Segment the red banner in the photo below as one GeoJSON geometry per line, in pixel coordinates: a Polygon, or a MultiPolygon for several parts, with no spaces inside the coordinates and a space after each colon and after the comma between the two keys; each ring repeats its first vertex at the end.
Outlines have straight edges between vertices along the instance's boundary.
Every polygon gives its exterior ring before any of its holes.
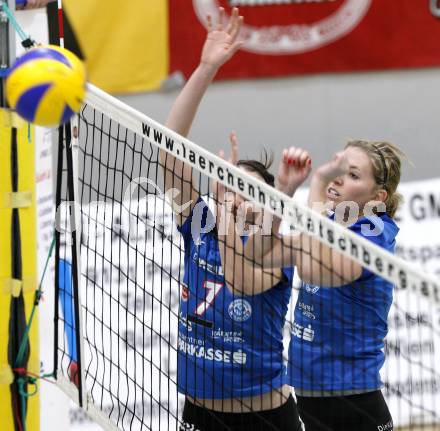
{"type": "Polygon", "coordinates": [[[440,65],[440,20],[432,15],[429,8],[429,0],[314,0],[292,0],[291,4],[267,4],[276,2],[272,0],[256,1],[234,0],[170,0],[170,71],[182,71],[187,78],[198,63],[202,45],[206,35],[206,14],[210,13],[215,19],[219,5],[223,6],[229,16],[232,4],[240,6],[240,12],[245,18],[241,37],[246,41],[243,50],[221,69],[218,78],[222,79],[277,76],[325,72],[337,72],[435,66],[440,65]],[[250,5],[262,2],[266,5],[250,5]]]}

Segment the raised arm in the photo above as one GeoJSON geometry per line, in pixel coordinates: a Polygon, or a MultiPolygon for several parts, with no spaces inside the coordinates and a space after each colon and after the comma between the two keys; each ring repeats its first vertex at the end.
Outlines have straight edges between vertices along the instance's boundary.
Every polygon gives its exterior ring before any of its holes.
{"type": "Polygon", "coordinates": [[[327,197],[327,191],[330,183],[338,177],[345,174],[348,170],[348,162],[343,152],[338,152],[333,156],[332,160],[321,166],[316,171],[312,176],[310,190],[309,189],[308,205],[316,211],[325,214],[328,209],[334,209],[332,204],[327,197]]]}
{"type": "MultiPolygon", "coordinates": [[[[208,17],[208,34],[202,52],[200,64],[193,73],[177,98],[166,121],[166,126],[183,136],[187,136],[201,101],[209,85],[214,78],[219,68],[233,56],[242,45],[237,39],[243,20],[238,13],[238,9],[234,8],[227,24],[225,25],[225,15],[224,8],[219,8],[219,21],[214,28],[210,17],[208,17]]],[[[189,215],[198,195],[198,190],[193,185],[192,168],[161,149],[160,154],[160,160],[165,172],[165,188],[166,192],[173,188],[177,190],[173,195],[173,208],[177,216],[177,222],[180,226],[189,215]]]]}
{"type": "MultiPolygon", "coordinates": [[[[248,259],[253,259],[265,268],[272,268],[288,266],[294,266],[296,257],[294,252],[298,236],[280,237],[279,232],[281,221],[280,217],[273,217],[269,216],[269,222],[271,222],[271,229],[268,233],[264,229],[260,229],[250,238],[245,247],[245,254],[248,259]]],[[[276,188],[290,197],[293,196],[296,191],[307,178],[311,170],[311,159],[307,151],[300,148],[291,147],[284,150],[278,171],[276,188]]],[[[268,216],[268,213],[263,213],[258,216],[256,223],[260,227],[267,224],[264,218],[268,216]]]]}
{"type": "MultiPolygon", "coordinates": [[[[263,268],[257,263],[246,258],[244,254],[244,249],[243,242],[232,214],[227,220],[225,235],[219,235],[219,248],[225,280],[231,290],[239,294],[252,295],[259,294],[270,289],[280,281],[282,280],[281,268],[263,268]]],[[[225,202],[226,208],[229,204],[225,202]]]]}
{"type": "MultiPolygon", "coordinates": [[[[280,266],[291,266],[296,265],[300,278],[306,283],[328,287],[346,284],[359,278],[362,272],[362,266],[308,235],[303,233],[296,235],[276,236],[272,235],[273,247],[263,256],[262,265],[275,267],[280,266]]],[[[321,166],[313,175],[309,192],[308,203],[309,207],[322,213],[332,206],[327,200],[327,191],[331,182],[348,171],[348,163],[343,153],[337,153],[331,161],[321,166]]],[[[279,187],[282,191],[291,193],[295,186],[295,165],[285,163],[280,167],[279,180],[279,187]],[[289,175],[288,170],[293,170],[289,175]]]]}
{"type": "MultiPolygon", "coordinates": [[[[362,266],[333,249],[307,235],[302,234],[301,239],[297,253],[297,264],[298,272],[302,280],[310,284],[325,286],[340,286],[353,281],[360,277],[362,273],[362,266]]],[[[347,174],[349,169],[348,162],[343,152],[339,152],[334,155],[332,160],[317,169],[312,178],[309,194],[308,203],[309,207],[321,213],[326,213],[326,209],[332,209],[332,203],[328,201],[327,192],[332,181],[339,177],[347,174]]]]}
{"type": "MultiPolygon", "coordinates": [[[[251,261],[245,257],[243,241],[240,230],[244,226],[244,222],[246,217],[244,205],[240,206],[237,213],[237,218],[234,217],[233,210],[235,194],[227,189],[222,185],[213,181],[212,186],[217,209],[217,214],[216,219],[219,248],[225,280],[231,290],[239,294],[252,295],[259,294],[271,288],[282,279],[282,274],[280,269],[264,269],[255,262],[251,261]]],[[[229,159],[229,163],[236,164],[238,160],[238,146],[235,133],[231,133],[230,137],[231,147],[231,156],[229,159]]],[[[224,159],[224,152],[220,151],[219,155],[224,159]]]]}

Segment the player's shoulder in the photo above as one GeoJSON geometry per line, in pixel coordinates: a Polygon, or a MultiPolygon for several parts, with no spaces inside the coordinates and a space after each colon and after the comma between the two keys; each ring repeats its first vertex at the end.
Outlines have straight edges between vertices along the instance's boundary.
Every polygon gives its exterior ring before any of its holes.
{"type": "Polygon", "coordinates": [[[394,243],[396,237],[399,229],[394,220],[386,213],[382,213],[380,214],[375,214],[361,217],[353,224],[349,228],[361,236],[381,246],[387,247],[394,243]]]}

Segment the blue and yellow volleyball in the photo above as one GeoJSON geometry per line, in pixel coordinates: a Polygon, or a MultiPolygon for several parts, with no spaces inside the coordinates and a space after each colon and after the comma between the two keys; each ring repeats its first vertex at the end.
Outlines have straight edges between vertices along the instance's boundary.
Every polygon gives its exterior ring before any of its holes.
{"type": "Polygon", "coordinates": [[[64,123],[80,110],[85,97],[86,77],[86,72],[83,62],[76,56],[68,50],[52,45],[47,45],[34,48],[18,58],[10,70],[6,82],[6,95],[9,106],[27,121],[41,126],[52,127],[64,123]]]}

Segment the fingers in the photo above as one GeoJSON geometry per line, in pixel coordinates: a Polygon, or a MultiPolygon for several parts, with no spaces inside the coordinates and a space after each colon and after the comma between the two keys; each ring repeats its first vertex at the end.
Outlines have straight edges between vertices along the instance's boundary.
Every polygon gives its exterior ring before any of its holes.
{"type": "Polygon", "coordinates": [[[311,165],[311,158],[307,151],[305,151],[303,150],[298,157],[299,163],[300,166],[304,166],[311,165]]]}
{"type": "Polygon", "coordinates": [[[234,131],[230,133],[231,153],[230,162],[235,165],[236,165],[238,161],[238,145],[236,133],[234,131]]]}
{"type": "Polygon", "coordinates": [[[224,8],[220,7],[218,10],[218,14],[213,19],[213,15],[207,14],[206,19],[206,24],[209,37],[208,40],[212,36],[211,41],[213,43],[217,42],[218,46],[220,41],[223,43],[224,51],[223,60],[226,61],[230,58],[244,45],[244,41],[237,41],[243,22],[243,17],[239,15],[238,8],[233,8],[227,25],[225,27],[226,13],[224,8]],[[218,21],[216,25],[214,21],[218,21]],[[209,33],[216,33],[212,35],[209,33]]]}
{"type": "Polygon", "coordinates": [[[234,7],[232,10],[232,12],[227,26],[225,30],[228,34],[232,34],[231,33],[237,24],[238,16],[238,8],[234,7]]]}
{"type": "Polygon", "coordinates": [[[217,26],[217,30],[220,31],[223,29],[223,25],[225,18],[225,12],[224,8],[220,7],[219,8],[219,16],[217,26]]]}
{"type": "MultiPolygon", "coordinates": [[[[240,30],[243,21],[243,17],[239,15],[238,8],[233,8],[232,12],[227,25],[224,29],[224,24],[226,20],[226,13],[224,7],[219,7],[218,12],[218,19],[217,24],[215,27],[218,32],[223,30],[231,36],[232,40],[235,40],[240,30]]],[[[212,31],[214,26],[213,25],[213,18],[211,14],[207,14],[206,18],[208,31],[212,31]]]]}
{"type": "Polygon", "coordinates": [[[231,17],[229,21],[228,26],[225,31],[230,35],[232,40],[235,41],[239,33],[243,23],[243,17],[239,15],[239,13],[238,8],[233,8],[231,17]]]}
{"type": "Polygon", "coordinates": [[[295,147],[289,147],[289,148],[284,150],[284,154],[283,161],[288,164],[292,164],[293,165],[294,160],[295,162],[295,151],[298,149],[295,147]]]}
{"type": "MultiPolygon", "coordinates": [[[[233,164],[234,164],[235,166],[238,161],[238,146],[237,139],[235,131],[231,132],[229,138],[230,138],[231,150],[231,155],[228,161],[233,164]]],[[[219,150],[218,154],[221,159],[225,160],[225,154],[224,150],[219,150]]]]}
{"type": "Polygon", "coordinates": [[[295,166],[301,168],[311,165],[311,159],[309,153],[303,149],[294,147],[292,147],[283,150],[282,159],[284,163],[295,166]]]}
{"type": "Polygon", "coordinates": [[[342,172],[348,171],[349,167],[349,163],[345,153],[344,151],[340,151],[340,152],[335,153],[332,160],[333,164],[338,167],[339,171],[342,172]]]}
{"type": "Polygon", "coordinates": [[[336,153],[333,156],[333,160],[338,161],[342,160],[344,156],[344,152],[342,151],[340,151],[336,153]]]}
{"type": "Polygon", "coordinates": [[[206,17],[207,23],[207,27],[208,33],[212,31],[212,16],[209,14],[208,13],[206,17]]]}
{"type": "Polygon", "coordinates": [[[230,35],[232,39],[233,40],[235,41],[240,32],[244,20],[243,16],[239,16],[237,22],[237,24],[231,32],[230,35]]]}

